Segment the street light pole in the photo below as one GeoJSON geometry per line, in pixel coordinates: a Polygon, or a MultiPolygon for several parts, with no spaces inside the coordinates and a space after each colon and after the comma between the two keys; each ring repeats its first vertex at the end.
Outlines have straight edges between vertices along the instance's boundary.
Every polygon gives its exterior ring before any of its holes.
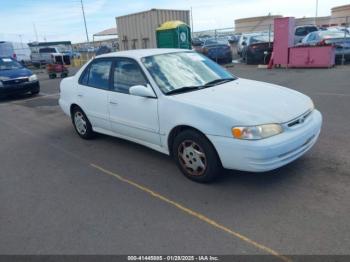
{"type": "Polygon", "coordinates": [[[87,27],[85,13],[84,9],[83,0],[81,0],[81,4],[82,12],[84,20],[85,29],[87,42],[89,43],[89,39],[87,27]]]}

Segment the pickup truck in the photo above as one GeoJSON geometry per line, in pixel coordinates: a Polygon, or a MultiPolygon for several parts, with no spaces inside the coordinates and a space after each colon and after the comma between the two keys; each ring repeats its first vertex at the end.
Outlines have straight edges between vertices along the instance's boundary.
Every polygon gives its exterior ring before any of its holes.
{"type": "Polygon", "coordinates": [[[59,51],[56,47],[43,47],[45,48],[40,48],[38,52],[32,52],[31,57],[32,65],[37,66],[55,63],[56,59],[54,58],[61,55],[64,64],[70,64],[70,59],[69,55],[66,55],[60,52],[59,51]]]}

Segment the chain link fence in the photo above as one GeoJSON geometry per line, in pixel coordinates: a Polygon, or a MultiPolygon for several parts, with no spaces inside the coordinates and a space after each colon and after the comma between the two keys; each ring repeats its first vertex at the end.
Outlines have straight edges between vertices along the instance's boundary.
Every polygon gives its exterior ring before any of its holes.
{"type": "MultiPolygon", "coordinates": [[[[314,42],[308,39],[303,40],[308,34],[315,30],[311,27],[317,26],[319,30],[338,32],[337,36],[337,40],[333,43],[336,47],[336,60],[337,64],[350,64],[350,16],[346,16],[342,17],[328,17],[308,18],[304,18],[296,19],[295,45],[309,44],[316,45],[321,43],[314,42]]],[[[252,35],[265,35],[270,47],[273,45],[274,29],[273,19],[268,22],[265,20],[256,21],[254,24],[250,23],[236,25],[236,27],[222,28],[193,32],[192,38],[198,39],[204,43],[208,39],[218,39],[225,38],[229,40],[231,47],[234,59],[241,59],[242,55],[242,43],[252,35]]],[[[331,38],[331,35],[325,37],[331,38]]],[[[194,49],[198,49],[195,46],[194,49]]]]}

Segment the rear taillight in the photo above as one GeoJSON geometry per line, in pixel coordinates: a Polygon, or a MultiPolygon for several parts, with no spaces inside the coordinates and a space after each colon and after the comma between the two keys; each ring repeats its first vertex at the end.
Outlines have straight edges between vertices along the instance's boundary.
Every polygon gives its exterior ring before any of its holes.
{"type": "Polygon", "coordinates": [[[14,52],[13,57],[15,59],[17,59],[17,56],[14,52]]]}
{"type": "Polygon", "coordinates": [[[323,40],[319,42],[319,45],[324,46],[322,45],[326,45],[326,39],[323,39],[323,40]]]}

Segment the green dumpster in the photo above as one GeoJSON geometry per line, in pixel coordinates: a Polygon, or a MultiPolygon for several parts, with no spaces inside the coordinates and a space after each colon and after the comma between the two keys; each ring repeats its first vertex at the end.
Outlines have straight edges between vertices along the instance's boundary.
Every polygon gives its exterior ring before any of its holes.
{"type": "Polygon", "coordinates": [[[183,22],[181,21],[168,21],[164,23],[160,26],[160,27],[156,29],[157,43],[157,47],[160,48],[174,48],[191,49],[191,31],[189,26],[183,22]]]}

